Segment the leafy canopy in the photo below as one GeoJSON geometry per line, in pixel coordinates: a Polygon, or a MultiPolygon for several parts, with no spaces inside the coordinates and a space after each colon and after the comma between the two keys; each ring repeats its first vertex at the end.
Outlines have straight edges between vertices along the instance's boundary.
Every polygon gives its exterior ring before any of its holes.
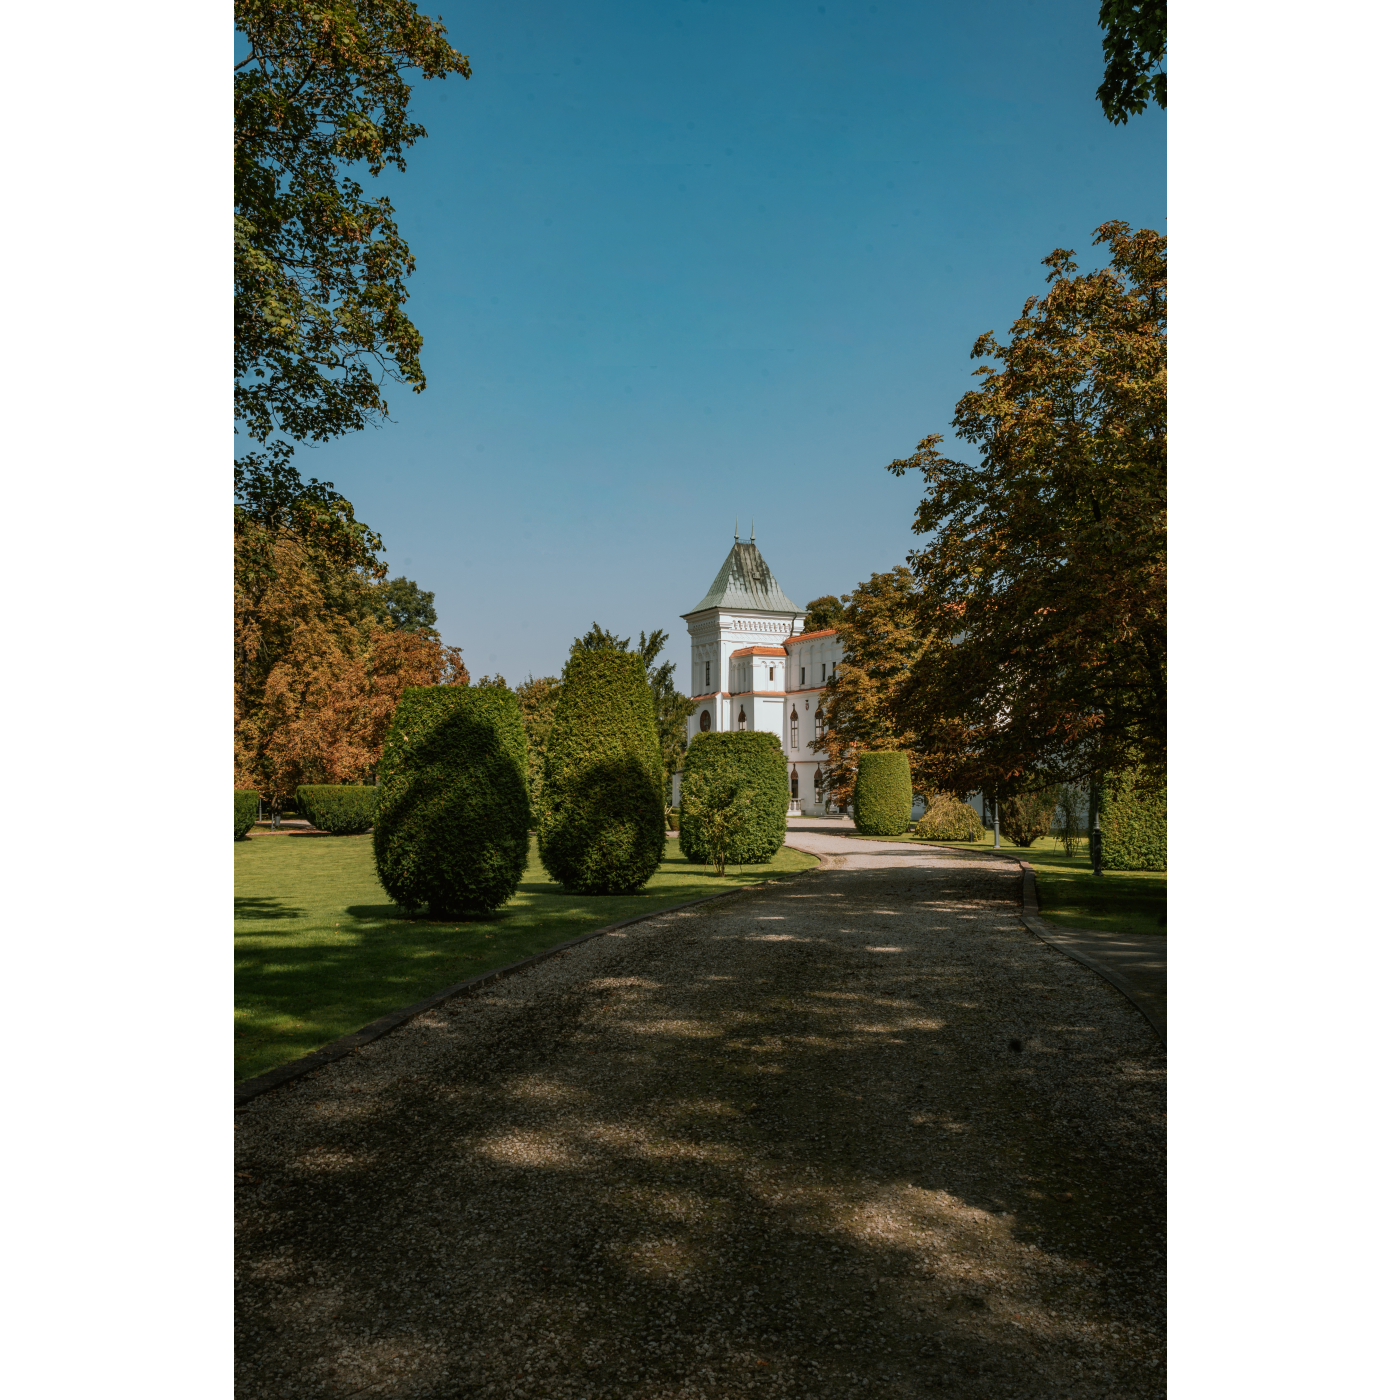
{"type": "Polygon", "coordinates": [[[839,627],[843,619],[842,600],[834,595],[824,595],[807,603],[804,629],[807,633],[839,627]]]}
{"type": "Polygon", "coordinates": [[[963,396],[954,411],[957,435],[981,450],[972,466],[943,455],[938,434],[923,440],[912,457],[889,464],[895,475],[917,469],[926,485],[913,528],[931,542],[909,556],[918,591],[916,629],[929,643],[891,705],[895,725],[918,734],[939,787],[950,792],[1014,790],[1036,773],[1041,782],[1066,781],[1142,763],[1155,772],[1165,767],[1166,748],[1166,239],[1115,220],[1100,227],[1095,240],[1112,250],[1108,268],[1079,276],[1072,252],[1058,248],[1046,260],[1050,290],[1041,300],[1028,299],[1005,345],[988,332],[977,340],[972,356],[999,362],[976,370],[983,383],[963,396]]]}
{"type": "Polygon", "coordinates": [[[1102,0],[1099,23],[1105,34],[1102,46],[1105,60],[1104,79],[1096,94],[1106,116],[1115,124],[1126,123],[1130,115],[1142,114],[1151,99],[1163,110],[1167,104],[1167,77],[1161,66],[1165,58],[1167,41],[1167,0],[1102,0]]]}
{"type": "Polygon", "coordinates": [[[427,384],[418,358],[422,338],[403,310],[414,259],[397,228],[388,198],[368,199],[349,171],[361,169],[376,177],[388,166],[405,169],[404,153],[427,132],[409,117],[409,73],[417,71],[426,79],[472,76],[468,60],[447,42],[443,23],[421,14],[411,0],[235,0],[235,24],[247,50],[235,69],[235,409],[244,430],[260,444],[278,432],[295,441],[325,441],[383,418],[388,411],[380,387],[386,377],[421,391],[427,384]]]}
{"type": "Polygon", "coordinates": [[[418,631],[437,635],[434,628],[437,618],[433,592],[420,589],[416,583],[401,576],[380,584],[371,595],[371,606],[377,619],[388,629],[403,631],[418,631]]]}

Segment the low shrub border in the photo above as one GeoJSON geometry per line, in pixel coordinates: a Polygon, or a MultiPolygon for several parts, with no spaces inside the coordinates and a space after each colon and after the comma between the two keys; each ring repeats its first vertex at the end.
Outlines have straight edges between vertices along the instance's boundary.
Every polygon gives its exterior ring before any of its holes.
{"type": "Polygon", "coordinates": [[[296,801],[299,812],[318,829],[333,835],[358,835],[369,831],[373,824],[379,791],[376,787],[337,785],[303,785],[296,789],[296,801]]]}

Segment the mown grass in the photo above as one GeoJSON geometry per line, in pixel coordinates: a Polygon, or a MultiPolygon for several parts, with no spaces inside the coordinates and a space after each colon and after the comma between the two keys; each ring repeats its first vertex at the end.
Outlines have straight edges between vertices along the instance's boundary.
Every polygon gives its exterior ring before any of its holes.
{"type": "Polygon", "coordinates": [[[548,878],[532,842],[529,866],[515,897],[495,915],[447,922],[406,918],[385,893],[376,878],[371,837],[307,838],[257,830],[235,846],[235,1081],[246,1079],[313,1050],[395,1008],[415,1002],[447,986],[543,950],[604,925],[766,879],[785,877],[816,866],[818,860],[784,846],[769,865],[730,868],[723,879],[681,857],[677,840],[669,838],[662,866],[640,894],[629,896],[572,896],[548,878]]]}
{"type": "MultiPolygon", "coordinates": [[[[1052,837],[1040,837],[1029,849],[1011,845],[1004,836],[1000,853],[1026,860],[1035,871],[1042,918],[1066,926],[1105,931],[1166,934],[1164,919],[1167,911],[1167,872],[1107,871],[1095,878],[1087,852],[1088,841],[1081,841],[1079,855],[1067,857],[1061,844],[1052,837]]],[[[910,836],[895,838],[855,838],[897,840],[987,853],[993,848],[991,835],[980,842],[929,842],[910,836]]]]}

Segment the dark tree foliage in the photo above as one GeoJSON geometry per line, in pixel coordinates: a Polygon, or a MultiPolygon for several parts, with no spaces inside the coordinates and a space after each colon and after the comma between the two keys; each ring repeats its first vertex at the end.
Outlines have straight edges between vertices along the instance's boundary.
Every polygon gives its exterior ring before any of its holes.
{"type": "Polygon", "coordinates": [[[426,381],[418,359],[422,338],[403,310],[414,259],[398,230],[388,198],[368,199],[350,172],[359,168],[376,177],[388,166],[403,171],[406,151],[427,132],[409,117],[410,73],[429,79],[471,75],[468,59],[448,45],[443,23],[421,14],[411,0],[235,0],[235,24],[247,51],[235,69],[235,409],[245,433],[263,444],[276,432],[296,441],[326,441],[380,419],[388,412],[380,387],[386,377],[421,391],[426,381]]]}
{"type": "Polygon", "coordinates": [[[859,757],[854,793],[854,818],[857,831],[864,835],[887,836],[903,834],[911,822],[913,793],[908,756],[904,751],[864,752],[859,757]]]}
{"type": "Polygon", "coordinates": [[[824,595],[807,603],[804,631],[809,633],[838,627],[843,620],[844,610],[841,599],[834,595],[824,595]]]}
{"type": "Polygon", "coordinates": [[[699,823],[686,809],[686,787],[697,779],[718,780],[731,791],[749,794],[752,808],[743,825],[728,844],[727,859],[731,864],[767,864],[785,841],[789,793],[785,755],[778,736],[760,731],[699,734],[690,742],[682,784],[680,834],[681,852],[692,862],[703,863],[710,858],[709,847],[699,823]]]}
{"type": "Polygon", "coordinates": [[[425,632],[436,636],[435,625],[437,618],[433,592],[420,589],[416,583],[401,576],[378,585],[372,592],[370,602],[372,613],[381,624],[393,630],[425,632]]]}
{"type": "Polygon", "coordinates": [[[1115,124],[1126,123],[1129,116],[1143,113],[1150,99],[1164,110],[1167,104],[1167,77],[1160,67],[1165,59],[1167,42],[1167,0],[1102,0],[1098,22],[1106,34],[1102,44],[1105,61],[1105,75],[1096,95],[1106,116],[1115,124]]]}
{"type": "Polygon", "coordinates": [[[496,909],[513,895],[525,870],[529,841],[529,803],[526,785],[526,747],[518,700],[508,688],[460,686],[409,686],[397,707],[379,765],[380,785],[374,824],[374,850],[379,880],[392,899],[407,909],[427,908],[434,916],[496,909]]]}
{"type": "Polygon", "coordinates": [[[610,648],[577,649],[566,666],[548,740],[537,820],[541,860],[552,877],[576,894],[618,894],[636,892],[652,877],[664,854],[665,828],[662,771],[652,701],[643,656],[610,648]]]}
{"type": "Polygon", "coordinates": [[[1000,800],[1000,828],[1016,845],[1027,848],[1051,831],[1059,795],[1058,785],[1037,791],[1022,791],[1000,800]]]}
{"type": "Polygon", "coordinates": [[[921,737],[934,786],[953,793],[1015,791],[1033,774],[1050,783],[1142,765],[1160,773],[1166,757],[1166,240],[1156,232],[1115,222],[1101,226],[1095,239],[1113,250],[1109,268],[1079,276],[1070,250],[1048,256],[1050,290],[1042,300],[1029,299],[1004,345],[989,332],[978,339],[972,355],[997,361],[976,371],[982,383],[959,399],[954,420],[958,435],[981,450],[972,466],[943,455],[937,434],[923,441],[912,458],[890,464],[891,471],[919,470],[926,484],[914,528],[931,542],[908,557],[917,585],[916,624],[927,644],[890,705],[898,726],[921,737]]]}

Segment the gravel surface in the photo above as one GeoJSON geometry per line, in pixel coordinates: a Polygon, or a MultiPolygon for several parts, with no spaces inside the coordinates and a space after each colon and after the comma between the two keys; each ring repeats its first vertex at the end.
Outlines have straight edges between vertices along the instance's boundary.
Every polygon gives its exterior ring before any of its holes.
{"type": "Polygon", "coordinates": [[[842,866],[623,929],[430,1014],[313,1076],[262,1096],[237,1116],[238,1394],[242,1397],[490,1396],[679,1400],[683,1397],[1128,1397],[1164,1395],[1164,1052],[1139,1013],[1095,975],[1036,939],[1018,923],[1020,872],[1002,861],[821,838],[851,851],[842,866]]]}

